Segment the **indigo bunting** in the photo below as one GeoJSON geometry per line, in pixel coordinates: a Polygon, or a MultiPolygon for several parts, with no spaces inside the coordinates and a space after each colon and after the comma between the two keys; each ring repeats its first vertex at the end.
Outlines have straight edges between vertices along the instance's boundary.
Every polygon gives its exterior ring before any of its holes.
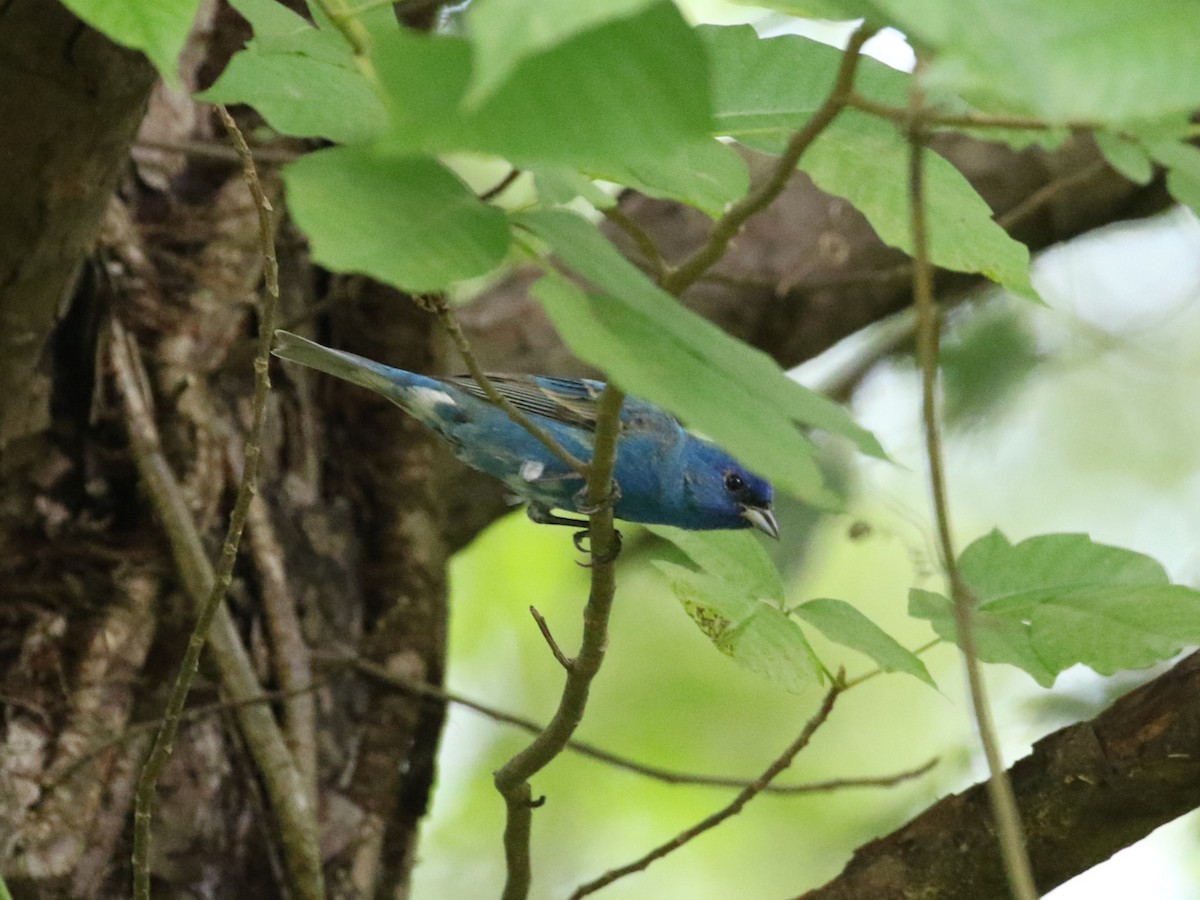
{"type": "MultiPolygon", "coordinates": [[[[471,377],[432,377],[393,368],[347,352],[334,350],[285,331],[277,331],[273,354],[378,392],[440,435],[463,463],[499,479],[528,503],[528,514],[537,523],[581,525],[587,522],[556,516],[551,509],[586,513],[584,480],[490,400],[471,377]]],[[[688,432],[674,416],[650,403],[627,396],[623,405],[614,474],[617,489],[613,516],[627,521],[669,525],[691,530],[756,528],[777,539],[780,532],[772,509],[773,487],[711,442],[688,432]]],[[[547,431],[563,448],[585,463],[591,459],[598,398],[605,384],[593,380],[521,375],[490,375],[496,390],[547,431]]]]}

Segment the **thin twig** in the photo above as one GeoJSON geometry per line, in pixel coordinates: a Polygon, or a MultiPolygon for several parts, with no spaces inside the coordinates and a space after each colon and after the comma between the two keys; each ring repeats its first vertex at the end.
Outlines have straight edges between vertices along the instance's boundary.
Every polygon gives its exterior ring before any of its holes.
{"type": "MultiPolygon", "coordinates": [[[[256,358],[252,424],[246,442],[244,469],[217,568],[210,565],[175,477],[163,457],[156,430],[139,379],[136,346],[117,321],[113,320],[112,358],[140,474],[156,501],[197,607],[196,621],[167,703],[164,719],[139,777],[135,797],[133,866],[135,899],[150,900],[150,830],[156,785],[172,750],[184,706],[206,641],[211,640],[225,687],[236,700],[261,693],[251,665],[223,602],[230,583],[249,504],[256,490],[261,449],[261,433],[269,389],[268,362],[274,310],[278,300],[278,271],[274,251],[270,204],[259,183],[253,160],[239,129],[222,106],[217,109],[242,157],[246,181],[257,203],[263,248],[266,291],[259,327],[259,353],[256,358]]],[[[299,897],[318,898],[324,894],[315,812],[271,712],[260,707],[243,708],[240,722],[280,821],[285,859],[292,887],[299,897]]]]}
{"type": "Polygon", "coordinates": [[[573,663],[562,651],[553,636],[545,619],[535,607],[531,605],[529,610],[556,659],[566,671],[570,671],[573,663]]]}
{"type": "Polygon", "coordinates": [[[588,518],[592,560],[591,590],[583,615],[584,628],[580,650],[569,668],[557,711],[545,729],[495,773],[494,782],[506,803],[506,825],[504,835],[506,878],[503,900],[522,900],[527,896],[531,880],[530,852],[533,800],[529,779],[562,752],[582,718],[591,684],[603,661],[607,644],[607,630],[615,589],[615,560],[620,542],[613,526],[613,472],[620,426],[619,415],[624,399],[623,393],[610,383],[599,397],[593,454],[587,486],[587,499],[593,511],[588,518]]]}
{"type": "Polygon", "coordinates": [[[623,212],[617,204],[600,209],[606,219],[625,232],[633,241],[642,254],[645,262],[656,281],[661,282],[667,274],[667,266],[656,243],[638,222],[623,212]]]}
{"type": "MultiPolygon", "coordinates": [[[[82,765],[114,748],[128,743],[143,734],[160,729],[164,720],[160,717],[129,724],[117,734],[113,734],[91,747],[67,768],[42,782],[40,786],[43,793],[50,793],[56,790],[70,778],[82,765]]],[[[253,705],[265,705],[285,701],[299,694],[315,692],[325,685],[324,680],[318,680],[288,691],[278,690],[266,691],[256,696],[232,701],[218,701],[185,709],[180,716],[180,723],[186,723],[206,717],[236,710],[253,705]]]]}
{"type": "MultiPolygon", "coordinates": [[[[396,675],[362,657],[318,652],[313,657],[321,663],[347,666],[382,686],[420,697],[461,706],[495,721],[536,735],[545,729],[540,723],[480,702],[433,684],[396,675]]],[[[742,789],[753,783],[750,779],[682,772],[642,763],[579,740],[572,739],[567,742],[566,749],[592,759],[666,784],[720,788],[742,789]]],[[[860,787],[885,787],[916,778],[930,771],[940,761],[936,757],[917,767],[890,775],[857,777],[788,785],[767,785],[762,792],[780,795],[797,795],[860,787]]]]}
{"type": "MultiPolygon", "coordinates": [[[[885,670],[881,667],[877,667],[853,678],[846,679],[844,687],[848,690],[882,674],[885,670]]],[[[911,651],[915,655],[920,655],[937,646],[943,642],[940,637],[931,640],[911,651]]]]}
{"type": "Polygon", "coordinates": [[[863,45],[874,35],[877,29],[864,23],[851,36],[842,57],[833,87],[821,106],[801,129],[792,136],[785,150],[776,163],[768,179],[734,204],[714,226],[705,244],[699,248],[681,265],[668,273],[661,281],[661,287],[675,296],[679,296],[721,258],[732,239],[749,218],[769,205],[784,189],[804,152],[846,106],[851,96],[863,45]]]}
{"type": "Polygon", "coordinates": [[[959,573],[952,535],[937,406],[939,321],[933,289],[933,272],[929,254],[925,199],[923,159],[928,132],[922,117],[922,98],[919,88],[914,87],[909,120],[909,198],[914,259],[913,286],[917,316],[917,359],[922,375],[922,409],[934,511],[940,547],[952,594],[958,643],[962,653],[977,726],[990,771],[988,790],[1010,888],[1017,900],[1033,900],[1038,896],[1026,848],[1020,816],[1002,756],[988,701],[973,626],[974,597],[959,573]]]}
{"type": "Polygon", "coordinates": [[[1006,212],[996,217],[997,223],[1007,230],[1011,230],[1065,190],[1084,184],[1096,177],[1110,166],[1102,157],[1082,169],[1069,173],[1047,183],[1030,194],[1006,212]]]}
{"type": "MultiPolygon", "coordinates": [[[[1065,128],[1074,131],[1093,131],[1102,128],[1102,123],[1083,120],[1063,122],[1053,122],[1030,116],[1001,115],[976,112],[941,115],[929,112],[922,118],[927,128],[949,127],[956,128],[989,128],[1023,130],[1046,130],[1065,128]]],[[[911,122],[911,112],[909,108],[889,105],[872,100],[852,91],[847,100],[848,105],[860,110],[892,121],[907,127],[911,122]]]]}
{"type": "Polygon", "coordinates": [[[487,202],[498,196],[511,186],[522,173],[521,169],[513,167],[496,185],[479,195],[480,201],[487,202]]]}
{"type": "Polygon", "coordinates": [[[798,737],[770,764],[760,777],[745,788],[727,805],[698,823],[675,836],[672,840],[660,845],[633,862],[612,870],[597,878],[580,886],[570,896],[570,900],[576,900],[593,893],[627,875],[646,869],[649,865],[682,847],[693,839],[739,813],[749,801],[762,792],[768,784],[791,764],[797,754],[806,747],[815,733],[827,719],[844,686],[836,679],[827,693],[821,706],[805,725],[798,737]]]}
{"type": "Polygon", "coordinates": [[[479,365],[467,339],[443,294],[438,293],[415,298],[423,306],[436,314],[455,345],[470,374],[490,401],[504,411],[509,417],[532,435],[574,472],[584,478],[588,476],[589,466],[565,449],[552,435],[517,408],[498,391],[479,365]]]}

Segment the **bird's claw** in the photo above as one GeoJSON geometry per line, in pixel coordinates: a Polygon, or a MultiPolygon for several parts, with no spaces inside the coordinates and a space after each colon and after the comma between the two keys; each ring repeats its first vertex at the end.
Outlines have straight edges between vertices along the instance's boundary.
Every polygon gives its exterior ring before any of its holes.
{"type": "Polygon", "coordinates": [[[621,498],[621,491],[618,483],[613,479],[608,495],[595,504],[589,503],[588,494],[588,486],[586,485],[575,494],[573,499],[575,510],[581,514],[591,516],[606,508],[614,508],[621,498]]]}
{"type": "Polygon", "coordinates": [[[590,537],[590,531],[586,528],[573,533],[573,542],[577,550],[582,553],[592,555],[592,559],[588,561],[577,561],[577,565],[586,568],[590,568],[597,564],[608,564],[614,562],[622,551],[623,537],[619,530],[613,528],[613,546],[607,554],[594,554],[589,546],[584,546],[584,540],[590,537]]]}

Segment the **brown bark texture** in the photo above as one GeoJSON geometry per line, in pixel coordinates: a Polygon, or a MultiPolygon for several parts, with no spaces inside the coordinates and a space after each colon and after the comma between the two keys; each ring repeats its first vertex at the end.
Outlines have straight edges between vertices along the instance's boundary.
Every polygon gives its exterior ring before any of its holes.
{"type": "MultiPolygon", "coordinates": [[[[162,146],[224,140],[209,110],[157,87],[147,61],[93,33],[52,0],[0,0],[0,404],[0,868],[17,897],[106,897],[128,895],[133,785],[189,631],[193,608],[167,532],[135,464],[111,358],[110,323],[117,319],[135,343],[141,391],[152,404],[159,466],[178,493],[192,530],[215,560],[241,468],[263,264],[255,210],[235,160],[162,150],[162,146]]],[[[404,897],[419,824],[428,805],[444,709],[434,701],[387,692],[350,671],[320,665],[331,654],[357,653],[397,675],[440,684],[445,668],[445,559],[507,508],[500,487],[462,469],[411,421],[374,395],[277,367],[260,484],[227,604],[237,631],[294,762],[317,802],[325,885],[337,897],[404,897]]],[[[783,199],[748,225],[718,269],[685,298],[689,305],[790,366],[908,303],[902,255],[881,245],[856,211],[797,175],[783,199]]],[[[151,860],[156,896],[274,897],[285,894],[284,854],[245,716],[230,708],[218,665],[205,663],[157,796],[151,860]]],[[[1160,184],[1133,186],[1102,165],[1090,143],[1076,138],[1057,151],[1013,150],[957,136],[940,145],[1030,246],[1043,247],[1113,221],[1154,211],[1167,203],[1160,184]]],[[[340,346],[414,370],[442,369],[443,344],[429,315],[392,290],[359,278],[333,277],[310,264],[303,239],[283,217],[277,224],[284,324],[340,346]]],[[[526,292],[531,273],[516,272],[463,311],[464,324],[485,368],[566,373],[580,370],[526,292]]],[[[246,35],[244,23],[224,6],[206,2],[181,66],[189,89],[209,84],[246,35]]],[[[621,204],[676,260],[702,239],[708,220],[684,207],[630,194],[621,204]]],[[[1129,731],[1127,760],[1156,752],[1154,718],[1144,731],[1129,731]]],[[[269,167],[261,173],[277,209],[284,209],[279,178],[269,167]]],[[[1139,767],[1114,764],[1102,774],[1110,780],[1132,779],[1139,767]]],[[[972,287],[970,278],[942,275],[946,295],[972,287]]],[[[1091,864],[1095,855],[1078,851],[1060,869],[1091,864]]],[[[1133,840],[1140,831],[1114,826],[1115,841],[1133,840]]],[[[1164,807],[1140,819],[1139,829],[1171,812],[1164,807]]],[[[1080,776],[1071,790],[1094,787],[1080,776]]]]}
{"type": "MultiPolygon", "coordinates": [[[[1039,891],[1045,893],[1142,838],[1161,825],[1200,805],[1200,654],[1193,654],[1163,675],[1122,697],[1095,719],[1068,726],[1036,742],[1032,753],[1010,769],[1039,891]]],[[[906,900],[915,896],[932,900],[1006,900],[1010,895],[998,849],[985,786],[981,784],[943,799],[898,830],[859,848],[841,875],[823,887],[804,894],[801,900],[906,900]]]]}

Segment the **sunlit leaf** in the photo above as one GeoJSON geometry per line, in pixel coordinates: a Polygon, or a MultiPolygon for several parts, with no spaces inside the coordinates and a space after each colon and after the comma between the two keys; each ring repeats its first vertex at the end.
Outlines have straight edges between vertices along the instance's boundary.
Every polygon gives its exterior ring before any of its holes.
{"type": "Polygon", "coordinates": [[[733,589],[754,598],[773,600],[778,604],[783,600],[784,586],[779,572],[760,542],[748,531],[695,531],[663,526],[648,526],[649,530],[679,547],[696,565],[712,576],[725,582],[733,589]]]}
{"type": "Polygon", "coordinates": [[[822,670],[800,628],[778,606],[752,598],[729,587],[726,583],[679,565],[663,561],[655,561],[655,565],[667,578],[684,609],[719,650],[730,657],[741,667],[789,691],[800,692],[820,683],[822,670]]]}
{"type": "MultiPolygon", "coordinates": [[[[1169,658],[1187,646],[1200,643],[1200,591],[1170,584],[1163,567],[1152,558],[1130,550],[1096,543],[1084,535],[1064,534],[1038,536],[1013,545],[996,530],[968,547],[960,557],[960,573],[976,599],[976,635],[982,660],[1015,664],[1048,685],[1061,670],[1080,662],[1103,674],[1150,665],[1169,658]]],[[[940,635],[954,640],[953,609],[949,599],[931,592],[910,591],[910,613],[930,620],[940,635]]]]}
{"type": "Polygon", "coordinates": [[[800,618],[817,628],[830,640],[866,655],[884,671],[905,673],[937,687],[921,659],[903,646],[857,609],[845,601],[829,598],[818,598],[801,604],[789,610],[790,614],[800,618]]]}
{"type": "MultiPolygon", "coordinates": [[[[801,167],[821,189],[849,200],[866,218],[883,242],[913,254],[908,183],[908,143],[893,124],[852,110],[844,113],[817,139],[801,161],[801,167]]],[[[966,272],[976,272],[1026,298],[1037,298],[1030,279],[1029,248],[1010,237],[994,219],[990,207],[958,169],[934,151],[925,153],[926,189],[925,193],[931,260],[939,267],[966,272]]]]}
{"type": "Polygon", "coordinates": [[[436,291],[455,281],[485,273],[499,263],[508,248],[509,232],[502,211],[484,204],[451,172],[430,158],[388,158],[357,147],[340,147],[317,151],[289,165],[284,171],[290,210],[311,240],[315,260],[337,271],[364,273],[409,291],[436,291]]]}

